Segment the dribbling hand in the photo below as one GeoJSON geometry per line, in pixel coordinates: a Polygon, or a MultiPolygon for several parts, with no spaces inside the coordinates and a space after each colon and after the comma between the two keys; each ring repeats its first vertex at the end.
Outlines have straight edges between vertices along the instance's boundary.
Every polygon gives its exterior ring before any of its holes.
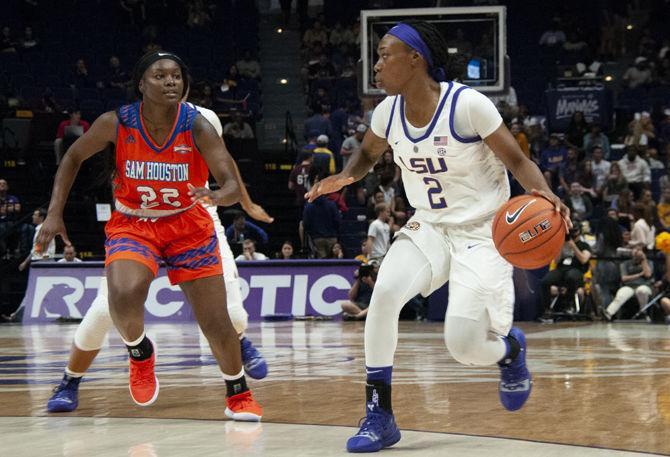
{"type": "Polygon", "coordinates": [[[333,193],[348,185],[352,184],[354,181],[354,177],[345,177],[340,173],[316,182],[309,191],[305,194],[305,198],[308,202],[312,202],[321,195],[333,193]]]}
{"type": "Polygon", "coordinates": [[[566,234],[573,226],[572,222],[570,218],[570,209],[561,201],[559,197],[552,192],[548,192],[543,190],[532,189],[531,193],[536,196],[542,197],[551,202],[554,206],[556,211],[560,213],[564,221],[566,228],[566,234]]]}

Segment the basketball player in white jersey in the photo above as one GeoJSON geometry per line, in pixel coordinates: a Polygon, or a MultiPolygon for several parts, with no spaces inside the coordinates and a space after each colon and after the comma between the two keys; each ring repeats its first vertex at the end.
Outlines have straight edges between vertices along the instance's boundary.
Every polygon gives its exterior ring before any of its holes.
{"type": "MultiPolygon", "coordinates": [[[[78,407],[78,386],[83,376],[94,360],[103,344],[105,337],[113,326],[109,308],[106,278],[102,277],[97,295],[76,331],[68,363],[62,380],[47,403],[47,411],[52,412],[71,412],[78,407]]],[[[246,374],[255,379],[263,379],[267,374],[267,364],[260,353],[244,335],[248,322],[248,315],[243,306],[237,268],[225,234],[225,230],[219,218],[216,205],[210,204],[207,209],[213,220],[223,264],[228,313],[232,323],[239,336],[243,363],[246,374]]],[[[252,201],[240,176],[239,170],[234,169],[242,195],[241,204],[244,210],[254,219],[269,223],[274,221],[263,208],[252,201]]],[[[193,105],[215,128],[221,138],[223,131],[220,119],[216,113],[206,108],[193,105]]],[[[202,199],[208,199],[207,191],[196,193],[202,199]]]]}
{"type": "Polygon", "coordinates": [[[416,294],[428,295],[449,281],[449,303],[445,320],[445,343],[452,356],[462,364],[479,366],[497,364],[500,368],[499,398],[508,411],[521,408],[531,392],[531,376],[525,364],[526,341],[522,331],[512,327],[514,299],[511,265],[503,259],[494,247],[491,230],[492,220],[497,210],[510,197],[506,168],[510,170],[525,189],[550,200],[568,221],[569,211],[550,190],[537,166],[525,156],[503,122],[495,107],[485,96],[466,86],[446,79],[445,70],[448,66],[447,45],[436,26],[422,21],[407,21],[392,27],[379,43],[377,50],[379,57],[374,68],[377,86],[384,89],[389,96],[374,110],[371,126],[365,136],[361,150],[352,157],[343,171],[316,184],[306,195],[310,201],[361,179],[390,145],[394,152],[394,159],[401,169],[407,196],[416,213],[400,231],[382,263],[372,297],[365,326],[366,392],[366,417],[358,433],[346,442],[349,452],[374,452],[400,441],[400,433],[393,416],[391,397],[392,364],[398,337],[398,319],[402,306],[416,294]]]}

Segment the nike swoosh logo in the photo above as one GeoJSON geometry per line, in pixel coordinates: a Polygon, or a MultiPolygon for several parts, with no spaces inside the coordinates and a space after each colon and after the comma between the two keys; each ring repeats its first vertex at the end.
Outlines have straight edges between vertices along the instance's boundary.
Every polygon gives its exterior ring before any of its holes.
{"type": "Polygon", "coordinates": [[[469,245],[468,244],[467,249],[471,249],[477,246],[480,243],[476,243],[476,244],[469,245]]]}
{"type": "Polygon", "coordinates": [[[380,373],[384,370],[374,370],[370,371],[366,371],[366,374],[369,374],[380,373]]]}
{"type": "Polygon", "coordinates": [[[533,199],[521,207],[517,209],[514,213],[510,214],[507,210],[506,215],[506,222],[511,225],[512,224],[516,221],[523,211],[529,206],[537,200],[533,199]]]}
{"type": "Polygon", "coordinates": [[[397,141],[393,143],[395,144],[393,145],[397,145],[399,142],[399,141],[397,141]]]}

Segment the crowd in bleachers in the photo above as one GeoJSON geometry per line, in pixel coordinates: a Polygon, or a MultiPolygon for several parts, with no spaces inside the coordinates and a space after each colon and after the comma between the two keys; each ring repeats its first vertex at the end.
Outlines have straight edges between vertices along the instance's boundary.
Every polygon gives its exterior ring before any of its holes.
{"type": "Polygon", "coordinates": [[[255,58],[258,48],[258,13],[253,2],[220,2],[200,0],[153,2],[75,2],[67,6],[40,4],[40,14],[26,20],[9,9],[6,22],[2,26],[2,40],[0,47],[0,115],[20,107],[36,111],[61,112],[77,106],[86,119],[93,120],[100,114],[135,98],[134,89],[131,85],[133,65],[143,53],[160,49],[170,50],[181,56],[190,66],[193,79],[191,100],[220,112],[240,112],[252,119],[259,119],[262,115],[259,81],[261,77],[260,66],[255,58]],[[68,27],[56,27],[52,25],[66,23],[68,27]]]}

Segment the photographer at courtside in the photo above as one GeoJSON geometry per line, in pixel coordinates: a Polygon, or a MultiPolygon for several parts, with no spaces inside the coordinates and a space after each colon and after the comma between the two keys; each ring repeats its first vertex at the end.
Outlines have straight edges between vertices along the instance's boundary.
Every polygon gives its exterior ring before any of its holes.
{"type": "Polygon", "coordinates": [[[343,312],[343,319],[348,320],[363,320],[366,318],[373,290],[377,277],[378,266],[373,261],[369,265],[361,265],[357,271],[353,274],[356,279],[348,295],[349,300],[342,303],[341,305],[343,312]]]}
{"type": "Polygon", "coordinates": [[[556,268],[548,272],[541,281],[540,307],[538,317],[543,316],[548,310],[550,303],[551,296],[559,293],[561,286],[566,289],[565,295],[568,297],[573,297],[577,290],[584,285],[583,281],[583,277],[589,267],[589,261],[591,257],[591,250],[589,245],[581,239],[580,223],[574,222],[573,227],[566,236],[566,240],[556,261],[556,268]],[[553,288],[555,293],[551,294],[553,288]]]}

